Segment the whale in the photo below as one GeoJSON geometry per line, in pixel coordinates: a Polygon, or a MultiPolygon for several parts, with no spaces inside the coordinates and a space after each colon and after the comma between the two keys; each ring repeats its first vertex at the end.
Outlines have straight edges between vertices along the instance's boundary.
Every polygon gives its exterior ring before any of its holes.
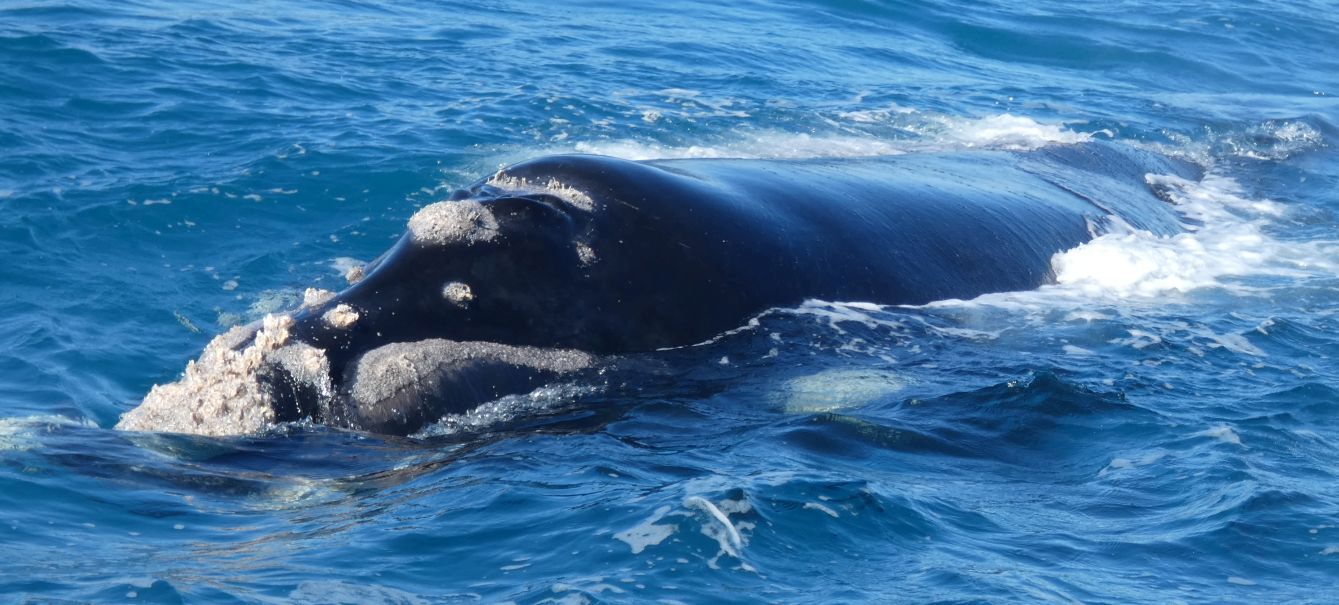
{"type": "Polygon", "coordinates": [[[156,386],[118,422],[117,429],[219,435],[255,434],[282,422],[306,420],[340,429],[410,435],[447,415],[467,412],[485,402],[595,372],[609,359],[695,345],[739,326],[770,308],[796,306],[810,299],[913,305],[1038,287],[1055,279],[1051,258],[1105,233],[1128,228],[1168,236],[1186,229],[1156,174],[1198,180],[1203,169],[1190,162],[1111,142],[1094,141],[1024,150],[956,150],[864,158],[627,160],[595,155],[546,155],[509,166],[412,213],[403,236],[386,252],[362,268],[343,292],[308,289],[301,307],[216,336],[176,382],[156,386]]]}

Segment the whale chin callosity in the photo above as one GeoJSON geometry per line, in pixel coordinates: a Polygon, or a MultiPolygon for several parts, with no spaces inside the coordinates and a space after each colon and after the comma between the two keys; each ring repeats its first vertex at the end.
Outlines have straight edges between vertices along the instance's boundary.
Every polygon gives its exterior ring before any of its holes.
{"type": "Polygon", "coordinates": [[[908,305],[1036,287],[1052,279],[1051,257],[1088,241],[1113,222],[1166,235],[1182,229],[1174,211],[1149,185],[1149,173],[1199,179],[1202,173],[1191,164],[1115,144],[1083,143],[1022,152],[975,151],[851,159],[630,161],[589,155],[548,156],[516,164],[413,214],[404,236],[340,294],[310,290],[301,308],[216,337],[176,383],[156,386],[117,428],[222,435],[256,433],[277,422],[305,419],[338,427],[379,433],[410,434],[447,414],[465,412],[489,400],[580,376],[616,356],[701,343],[769,308],[797,305],[810,298],[908,305]]]}

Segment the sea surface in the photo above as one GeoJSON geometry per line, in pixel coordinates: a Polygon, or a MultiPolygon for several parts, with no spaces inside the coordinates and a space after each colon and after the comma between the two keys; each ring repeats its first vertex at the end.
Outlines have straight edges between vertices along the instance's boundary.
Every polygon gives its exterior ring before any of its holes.
{"type": "Polygon", "coordinates": [[[360,2],[2,1],[0,16],[0,601],[24,603],[758,603],[1332,603],[1339,599],[1339,151],[1339,9],[1333,2],[973,1],[360,2]],[[1205,180],[1171,187],[1188,230],[1173,237],[1118,231],[1055,258],[1056,283],[1034,290],[908,308],[823,300],[771,311],[705,344],[647,355],[657,369],[510,397],[407,438],[386,438],[297,423],[244,439],[119,432],[111,428],[156,383],[172,382],[214,334],[296,304],[304,287],[341,288],[344,270],[385,250],[417,209],[509,163],[552,152],[592,152],[636,159],[683,157],[819,158],[1038,147],[1107,139],[1192,160],[1208,168],[1205,180]]]}

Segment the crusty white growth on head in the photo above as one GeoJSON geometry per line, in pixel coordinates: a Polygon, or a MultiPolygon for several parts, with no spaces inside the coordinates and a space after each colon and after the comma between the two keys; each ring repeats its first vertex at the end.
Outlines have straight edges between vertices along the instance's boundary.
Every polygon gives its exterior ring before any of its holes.
{"type": "Polygon", "coordinates": [[[575,247],[579,260],[582,266],[589,266],[595,263],[599,258],[589,243],[582,241],[576,241],[575,247]]]}
{"type": "Polygon", "coordinates": [[[442,294],[443,298],[455,305],[462,308],[467,307],[474,297],[471,287],[467,284],[460,282],[449,282],[443,287],[442,294]]]}
{"type": "Polygon", "coordinates": [[[275,420],[274,396],[257,379],[257,372],[267,361],[267,356],[287,344],[293,320],[289,315],[266,315],[259,330],[254,326],[236,327],[210,341],[198,360],[189,363],[182,378],[174,383],[154,386],[138,407],[125,414],[115,427],[121,430],[158,431],[220,436],[257,433],[275,420]],[[241,350],[234,350],[253,334],[255,339],[241,350]]]}
{"type": "Polygon", "coordinates": [[[409,219],[408,228],[414,241],[423,244],[439,245],[456,244],[470,244],[495,239],[498,235],[499,224],[491,210],[478,201],[466,200],[439,202],[423,207],[409,219]]]}
{"type": "Polygon", "coordinates": [[[331,326],[338,329],[347,329],[355,324],[361,315],[354,308],[347,304],[340,304],[335,307],[325,312],[322,317],[325,322],[331,326]]]}
{"type": "Polygon", "coordinates": [[[207,348],[216,346],[228,349],[239,349],[245,344],[251,342],[257,333],[264,326],[264,321],[254,321],[248,324],[235,326],[211,340],[207,348]]]}
{"type": "MultiPolygon", "coordinates": [[[[509,175],[499,171],[485,183],[500,190],[503,194],[520,196],[530,194],[545,194],[563,201],[571,208],[585,212],[593,212],[598,209],[595,200],[587,193],[551,177],[540,177],[532,179],[509,175]]],[[[574,243],[579,262],[584,267],[589,267],[598,260],[598,256],[590,244],[591,234],[587,232],[576,237],[574,243]]]]}
{"type": "Polygon", "coordinates": [[[364,275],[364,265],[359,265],[357,266],[351,266],[345,271],[344,276],[348,284],[355,284],[363,279],[364,275]]]}
{"type": "Polygon", "coordinates": [[[356,362],[351,373],[352,387],[349,392],[356,405],[376,403],[408,391],[431,392],[438,388],[436,382],[442,369],[461,362],[476,360],[496,361],[522,367],[562,374],[593,366],[595,358],[589,354],[575,350],[513,346],[486,342],[461,342],[442,339],[426,339],[421,341],[389,344],[369,351],[356,362]]]}
{"type": "Polygon", "coordinates": [[[331,291],[317,288],[307,288],[303,294],[302,307],[314,308],[322,305],[335,297],[335,293],[331,291]]]}
{"type": "Polygon", "coordinates": [[[529,179],[507,175],[502,172],[497,172],[485,183],[510,194],[521,195],[538,193],[550,195],[562,200],[575,208],[588,212],[594,210],[595,206],[594,200],[586,193],[563,183],[552,177],[546,178],[529,179]]]}
{"type": "Polygon", "coordinates": [[[327,399],[333,395],[330,362],[323,349],[319,349],[306,343],[297,342],[283,347],[265,357],[266,362],[276,364],[282,367],[294,381],[304,384],[313,388],[322,399],[327,399]]]}

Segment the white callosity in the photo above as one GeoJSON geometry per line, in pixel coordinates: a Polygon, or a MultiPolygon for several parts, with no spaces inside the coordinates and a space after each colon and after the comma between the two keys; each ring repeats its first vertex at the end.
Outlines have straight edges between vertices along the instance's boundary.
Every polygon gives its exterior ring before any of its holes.
{"type": "Polygon", "coordinates": [[[579,261],[584,266],[590,266],[598,260],[598,257],[590,244],[583,241],[578,241],[575,245],[579,261]]]}
{"type": "MultiPolygon", "coordinates": [[[[531,179],[509,175],[500,171],[492,176],[485,184],[496,188],[505,194],[518,196],[540,194],[551,196],[560,200],[572,209],[587,213],[595,212],[598,208],[595,200],[587,193],[551,177],[531,179]]],[[[578,236],[573,243],[581,266],[590,266],[599,259],[591,243],[592,234],[588,232],[578,236]]]]}
{"type": "Polygon", "coordinates": [[[268,357],[287,343],[293,320],[289,315],[266,315],[258,329],[255,325],[236,327],[217,337],[207,345],[199,360],[190,362],[181,380],[165,385],[155,385],[140,405],[123,416],[115,428],[123,430],[162,431],[216,436],[257,433],[274,422],[275,410],[273,394],[257,379],[257,372],[268,362],[268,357]],[[252,343],[242,348],[236,348],[250,338],[252,343]]]}
{"type": "Polygon", "coordinates": [[[471,287],[467,284],[460,282],[449,282],[443,287],[442,294],[443,298],[450,302],[454,305],[463,308],[468,306],[470,302],[474,300],[474,295],[471,287]]]}
{"type": "Polygon", "coordinates": [[[530,179],[508,175],[502,172],[498,172],[485,183],[509,194],[517,195],[534,194],[546,194],[555,197],[580,210],[588,212],[595,210],[594,200],[586,193],[563,183],[551,177],[544,179],[530,179]]]}
{"type": "Polygon", "coordinates": [[[198,360],[189,363],[181,380],[165,385],[155,385],[139,406],[124,415],[115,428],[122,430],[157,431],[217,436],[259,433],[276,421],[274,395],[258,376],[268,367],[281,367],[296,382],[309,386],[322,398],[332,397],[334,390],[330,378],[330,364],[324,350],[299,342],[290,342],[289,332],[294,321],[289,315],[267,315],[261,323],[236,327],[216,337],[208,344],[198,360]]]}
{"type": "Polygon", "coordinates": [[[497,220],[490,209],[478,201],[466,200],[439,202],[423,207],[409,219],[408,229],[414,241],[422,244],[433,245],[470,244],[493,240],[498,236],[499,225],[497,220]]]}
{"type": "Polygon", "coordinates": [[[295,382],[312,387],[321,398],[330,398],[334,391],[330,378],[331,374],[330,361],[323,350],[302,342],[289,344],[266,356],[266,362],[276,364],[283,368],[295,382]]]}
{"type": "Polygon", "coordinates": [[[354,308],[347,304],[340,304],[322,314],[322,319],[329,325],[335,328],[343,330],[352,327],[359,319],[360,315],[354,308]]]}
{"type": "Polygon", "coordinates": [[[331,291],[317,288],[308,288],[304,291],[302,307],[313,308],[318,307],[328,302],[335,297],[335,293],[331,291]]]}
{"type": "Polygon", "coordinates": [[[441,369],[463,362],[478,360],[496,361],[516,366],[562,374],[590,367],[595,359],[587,353],[574,350],[514,346],[483,342],[461,342],[442,339],[426,339],[417,342],[393,343],[369,351],[356,363],[351,374],[353,383],[350,392],[355,404],[369,404],[385,400],[409,390],[428,391],[437,387],[432,382],[441,369]]]}

